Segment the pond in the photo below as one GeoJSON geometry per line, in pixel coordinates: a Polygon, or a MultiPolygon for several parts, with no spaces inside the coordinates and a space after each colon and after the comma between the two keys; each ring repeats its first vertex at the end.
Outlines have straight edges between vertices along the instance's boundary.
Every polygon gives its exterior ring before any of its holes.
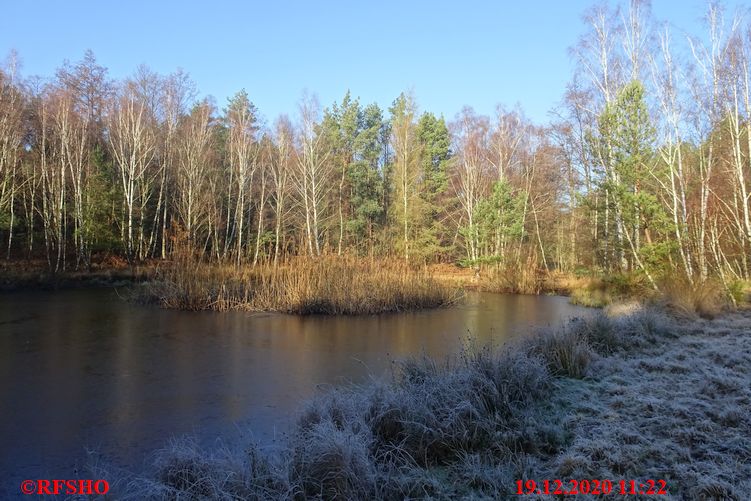
{"type": "Polygon", "coordinates": [[[23,479],[91,478],[86,470],[87,450],[94,450],[112,464],[138,472],[152,452],[174,437],[189,434],[208,445],[218,437],[269,443],[282,438],[304,401],[328,386],[362,382],[371,377],[388,377],[395,360],[424,353],[439,359],[455,355],[470,341],[481,346],[488,343],[500,344],[535,327],[561,323],[568,317],[586,314],[586,309],[570,305],[567,298],[551,296],[519,296],[469,292],[461,305],[448,309],[359,317],[299,317],[279,314],[236,312],[227,313],[170,311],[127,303],[112,288],[49,292],[21,292],[0,295],[0,452],[0,498],[19,495],[19,484],[23,479]]]}

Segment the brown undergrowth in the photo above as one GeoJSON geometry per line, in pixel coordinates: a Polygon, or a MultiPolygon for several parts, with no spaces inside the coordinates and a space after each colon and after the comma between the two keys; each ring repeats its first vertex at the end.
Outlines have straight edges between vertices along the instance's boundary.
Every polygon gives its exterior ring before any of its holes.
{"type": "Polygon", "coordinates": [[[0,291],[37,290],[116,286],[126,285],[145,281],[152,277],[156,268],[156,264],[152,261],[131,265],[121,259],[114,256],[96,256],[88,267],[81,264],[77,267],[74,259],[69,261],[65,270],[52,271],[48,262],[43,259],[14,259],[10,260],[0,259],[0,291]]]}

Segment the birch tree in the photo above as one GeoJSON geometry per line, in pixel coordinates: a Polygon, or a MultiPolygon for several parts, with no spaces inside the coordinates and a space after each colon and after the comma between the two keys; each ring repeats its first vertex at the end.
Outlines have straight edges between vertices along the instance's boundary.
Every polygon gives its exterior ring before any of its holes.
{"type": "Polygon", "coordinates": [[[209,222],[207,218],[209,214],[208,208],[209,178],[212,167],[212,154],[211,150],[214,145],[213,122],[213,107],[209,101],[203,101],[193,107],[192,111],[183,121],[178,140],[177,151],[177,163],[175,203],[177,216],[187,234],[189,242],[195,245],[199,245],[198,238],[200,229],[208,228],[209,222]]]}
{"type": "Polygon", "coordinates": [[[167,233],[170,220],[172,203],[169,202],[177,197],[172,194],[171,189],[176,184],[178,157],[178,136],[180,123],[187,111],[188,103],[195,98],[195,86],[186,73],[177,71],[163,80],[160,107],[162,114],[160,142],[160,171],[161,175],[156,213],[161,225],[161,259],[167,259],[167,233]]]}
{"type": "Polygon", "coordinates": [[[0,69],[0,221],[6,213],[9,231],[8,242],[8,258],[10,258],[10,251],[12,243],[15,214],[14,205],[16,194],[19,189],[17,181],[17,172],[24,132],[23,119],[23,111],[24,101],[23,96],[15,81],[15,64],[12,60],[8,71],[6,72],[0,69]]]}
{"type": "Polygon", "coordinates": [[[292,169],[295,164],[294,153],[294,130],[287,116],[281,116],[276,120],[275,131],[274,151],[270,161],[271,195],[274,213],[274,265],[277,265],[280,254],[282,234],[288,210],[287,206],[288,194],[290,187],[290,178],[293,174],[292,169]]]}
{"type": "Polygon", "coordinates": [[[253,256],[253,265],[255,266],[258,262],[261,247],[265,228],[266,216],[266,207],[270,195],[269,190],[269,182],[273,151],[273,146],[269,137],[266,134],[261,140],[257,148],[258,152],[258,176],[260,187],[258,191],[256,214],[256,223],[255,248],[253,256]]]}
{"type": "Polygon", "coordinates": [[[422,151],[417,137],[415,120],[416,110],[416,104],[412,95],[403,93],[397,99],[391,108],[391,135],[390,144],[393,152],[392,177],[391,183],[393,192],[392,217],[395,223],[400,227],[402,252],[405,261],[410,261],[411,247],[416,224],[420,217],[420,199],[419,194],[420,168],[422,151]]]}
{"type": "Polygon", "coordinates": [[[149,113],[146,103],[139,99],[132,85],[126,85],[115,100],[110,113],[108,127],[109,132],[108,136],[112,153],[119,175],[122,191],[124,212],[122,238],[126,255],[130,261],[135,257],[137,244],[135,240],[134,230],[138,222],[136,218],[143,217],[135,211],[140,206],[143,196],[141,185],[155,156],[156,146],[156,139],[151,122],[153,118],[149,113]]]}
{"type": "Polygon", "coordinates": [[[320,107],[316,98],[305,95],[301,101],[299,107],[300,118],[299,133],[299,153],[296,157],[296,167],[293,178],[293,184],[300,200],[300,205],[304,222],[304,233],[309,256],[321,256],[322,250],[323,226],[327,217],[327,203],[329,194],[332,188],[333,167],[329,160],[331,151],[324,135],[319,133],[320,107]]]}
{"type": "Polygon", "coordinates": [[[485,193],[489,170],[486,163],[487,159],[487,140],[488,126],[487,119],[477,116],[471,108],[464,108],[454,125],[456,140],[455,174],[452,178],[452,185],[466,217],[465,238],[467,245],[468,258],[475,263],[479,257],[478,240],[478,230],[476,224],[476,213],[478,205],[485,193]]]}
{"type": "MultiPolygon", "coordinates": [[[[487,162],[495,169],[494,182],[504,186],[508,181],[509,175],[513,170],[518,170],[520,162],[519,154],[528,133],[529,125],[518,111],[508,112],[500,105],[496,110],[496,120],[490,133],[489,144],[487,150],[487,162]]],[[[502,257],[507,243],[505,225],[501,223],[506,219],[503,213],[506,204],[495,203],[497,213],[493,219],[500,224],[493,230],[494,236],[494,256],[502,257]]],[[[499,193],[506,190],[499,187],[499,193]]]]}
{"type": "Polygon", "coordinates": [[[667,181],[657,178],[669,201],[667,205],[672,219],[673,231],[684,274],[691,284],[694,275],[692,249],[689,240],[689,231],[687,175],[683,151],[684,150],[683,127],[686,111],[680,99],[681,88],[678,83],[685,78],[675,62],[671,46],[670,30],[666,29],[659,35],[660,45],[660,64],[656,57],[650,60],[654,86],[663,120],[662,144],[658,151],[660,159],[667,168],[667,181]]]}
{"type": "MultiPolygon", "coordinates": [[[[606,6],[602,5],[593,8],[585,14],[584,20],[589,29],[581,38],[574,52],[584,77],[591,83],[593,94],[597,99],[593,102],[594,108],[585,111],[595,116],[615,99],[616,94],[622,83],[622,62],[618,56],[616,49],[619,36],[619,30],[617,22],[617,13],[610,12],[606,6]]],[[[607,187],[604,188],[604,241],[605,245],[604,256],[606,260],[605,265],[609,267],[614,265],[623,270],[626,266],[623,250],[623,234],[622,209],[617,201],[611,201],[612,197],[607,187]],[[613,218],[615,226],[615,244],[610,248],[610,208],[612,204],[613,210],[613,218]]],[[[619,180],[612,164],[612,146],[606,142],[592,149],[594,160],[598,163],[609,185],[618,185],[619,180]]]]}
{"type": "Polygon", "coordinates": [[[66,218],[66,188],[67,184],[66,165],[61,159],[59,144],[54,134],[54,122],[59,104],[59,100],[53,91],[48,91],[42,96],[40,107],[39,141],[38,145],[41,180],[41,210],[48,267],[54,272],[65,270],[66,218]]]}
{"type": "Polygon", "coordinates": [[[747,149],[751,142],[748,134],[751,130],[751,98],[749,88],[749,49],[740,31],[740,20],[736,19],[733,23],[731,32],[727,40],[726,58],[723,74],[725,96],[724,103],[725,110],[723,114],[727,119],[732,152],[730,164],[732,169],[730,175],[734,180],[733,185],[736,192],[734,199],[736,207],[733,215],[741,248],[742,273],[744,278],[749,278],[749,251],[751,247],[751,212],[749,208],[750,191],[748,175],[751,170],[751,150],[747,149]]]}
{"type": "Polygon", "coordinates": [[[225,120],[228,132],[227,153],[229,161],[230,175],[228,203],[231,207],[234,203],[229,234],[227,241],[235,241],[235,260],[238,265],[244,253],[244,242],[246,219],[251,203],[252,192],[250,190],[258,165],[259,147],[256,136],[258,130],[255,107],[249,100],[247,93],[243,90],[238,93],[232,98],[226,111],[225,120]]]}
{"type": "Polygon", "coordinates": [[[696,104],[689,122],[695,141],[699,146],[698,157],[698,166],[700,186],[698,220],[695,225],[694,237],[700,282],[704,282],[709,275],[708,250],[707,244],[710,220],[709,205],[711,190],[711,185],[717,162],[715,151],[715,142],[711,138],[716,125],[720,123],[722,115],[721,86],[722,63],[726,46],[723,42],[724,34],[724,26],[721,9],[717,4],[711,4],[706,15],[706,21],[709,33],[709,39],[707,44],[695,39],[688,39],[694,63],[692,70],[691,98],[696,104]]]}
{"type": "Polygon", "coordinates": [[[69,182],[62,181],[70,186],[74,227],[73,235],[76,252],[76,265],[89,266],[91,253],[90,245],[91,235],[89,216],[90,192],[88,188],[89,174],[89,164],[88,117],[78,115],[75,110],[72,94],[62,89],[57,96],[56,109],[53,119],[53,131],[56,143],[57,159],[66,170],[69,175],[69,182]]]}

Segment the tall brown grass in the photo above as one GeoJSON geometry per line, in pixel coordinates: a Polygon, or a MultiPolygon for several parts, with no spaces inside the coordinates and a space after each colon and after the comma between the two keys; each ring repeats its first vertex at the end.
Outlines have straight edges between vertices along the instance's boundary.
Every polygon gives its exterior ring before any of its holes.
{"type": "Polygon", "coordinates": [[[698,315],[703,318],[713,318],[730,305],[730,298],[722,284],[715,280],[709,279],[702,281],[696,280],[692,283],[684,278],[670,278],[662,281],[659,285],[663,304],[668,310],[677,315],[686,318],[694,318],[698,315]]]}
{"type": "Polygon", "coordinates": [[[570,296],[571,303],[589,307],[604,307],[614,303],[635,300],[642,301],[655,299],[656,292],[644,276],[638,273],[630,272],[625,272],[599,276],[575,277],[561,281],[561,288],[567,292],[570,296]]]}
{"type": "Polygon", "coordinates": [[[496,265],[483,270],[483,276],[480,286],[481,290],[489,292],[496,292],[516,294],[526,294],[539,295],[549,289],[549,271],[539,267],[536,258],[530,257],[523,263],[509,263],[505,265],[496,265]]]}
{"type": "Polygon", "coordinates": [[[347,256],[327,256],[314,259],[299,257],[279,266],[265,265],[252,267],[204,263],[184,255],[159,271],[155,280],[142,287],[141,298],[168,308],[188,310],[248,310],[273,311],[301,314],[369,314],[404,311],[452,305],[460,296],[459,290],[438,282],[424,270],[411,267],[400,261],[380,259],[363,259],[347,256]]]}

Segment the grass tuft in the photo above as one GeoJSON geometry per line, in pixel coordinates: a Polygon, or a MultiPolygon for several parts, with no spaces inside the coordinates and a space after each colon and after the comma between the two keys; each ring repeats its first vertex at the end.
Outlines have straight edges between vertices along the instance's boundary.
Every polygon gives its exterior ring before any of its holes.
{"type": "Polygon", "coordinates": [[[543,332],[528,340],[529,351],[545,360],[548,369],[552,375],[576,378],[581,378],[585,376],[587,368],[592,357],[592,353],[585,337],[578,331],[574,329],[563,329],[555,331],[543,332]]]}
{"type": "Polygon", "coordinates": [[[371,440],[368,429],[358,427],[359,431],[331,420],[323,420],[311,426],[299,436],[292,456],[291,467],[292,475],[300,485],[306,498],[340,499],[364,499],[370,497],[375,489],[376,475],[375,466],[370,456],[371,440]]]}
{"type": "Polygon", "coordinates": [[[675,315],[690,319],[698,317],[712,319],[721,313],[728,305],[728,296],[720,283],[713,280],[696,281],[692,283],[685,279],[679,278],[671,278],[663,281],[659,286],[662,293],[664,306],[675,315]]]}

